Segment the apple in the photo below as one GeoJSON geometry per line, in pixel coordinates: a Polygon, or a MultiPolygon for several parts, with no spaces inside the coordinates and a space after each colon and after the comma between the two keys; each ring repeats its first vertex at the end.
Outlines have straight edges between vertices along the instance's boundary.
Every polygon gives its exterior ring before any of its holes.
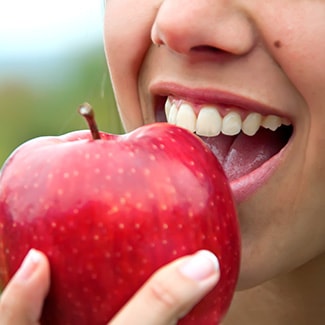
{"type": "Polygon", "coordinates": [[[51,288],[43,309],[42,323],[47,325],[104,324],[119,310],[156,269],[178,257],[203,249],[211,250],[218,256],[221,270],[221,279],[217,285],[179,324],[217,324],[226,312],[232,299],[238,275],[240,255],[240,239],[236,212],[228,182],[221,166],[213,154],[200,139],[186,130],[166,123],[157,123],[141,127],[129,134],[117,135],[98,132],[90,106],[85,103],[80,110],[88,120],[91,131],[76,131],[57,137],[42,137],[30,140],[18,147],[6,161],[0,175],[0,284],[3,288],[19,266],[29,249],[33,247],[42,251],[48,256],[51,267],[51,288]]]}

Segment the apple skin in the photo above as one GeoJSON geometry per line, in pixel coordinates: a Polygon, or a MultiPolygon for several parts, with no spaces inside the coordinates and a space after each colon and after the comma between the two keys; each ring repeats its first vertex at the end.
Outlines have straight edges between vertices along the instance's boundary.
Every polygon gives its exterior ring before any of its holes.
{"type": "Polygon", "coordinates": [[[56,137],[41,137],[28,141],[15,150],[4,165],[0,177],[0,286],[4,287],[19,266],[29,249],[33,247],[42,251],[48,256],[51,267],[51,288],[43,310],[42,323],[47,325],[104,324],[118,311],[155,270],[178,257],[193,253],[200,249],[209,249],[217,255],[220,263],[221,277],[218,285],[178,324],[218,324],[226,312],[232,299],[238,277],[240,256],[240,239],[238,222],[230,188],[221,166],[213,154],[200,139],[184,129],[163,122],[144,126],[126,135],[114,135],[101,132],[101,140],[93,140],[89,131],[77,131],[56,137]]]}

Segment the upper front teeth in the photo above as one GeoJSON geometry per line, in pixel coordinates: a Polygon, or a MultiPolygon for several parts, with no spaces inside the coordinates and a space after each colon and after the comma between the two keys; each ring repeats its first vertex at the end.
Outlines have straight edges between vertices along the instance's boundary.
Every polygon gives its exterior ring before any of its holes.
{"type": "Polygon", "coordinates": [[[288,125],[289,123],[286,119],[273,115],[262,116],[261,114],[254,112],[250,113],[243,119],[237,110],[228,110],[228,113],[222,117],[216,106],[201,106],[197,116],[191,104],[187,102],[172,100],[168,98],[165,105],[165,109],[167,121],[172,124],[183,127],[202,136],[216,136],[221,133],[230,136],[238,134],[242,131],[245,135],[252,136],[258,131],[261,126],[274,131],[283,124],[288,125]]]}

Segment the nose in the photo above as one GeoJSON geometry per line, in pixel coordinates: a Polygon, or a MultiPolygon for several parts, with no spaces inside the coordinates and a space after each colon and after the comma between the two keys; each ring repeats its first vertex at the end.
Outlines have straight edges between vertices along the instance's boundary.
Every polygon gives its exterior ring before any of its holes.
{"type": "Polygon", "coordinates": [[[164,0],[158,10],[151,32],[151,37],[154,44],[167,46],[171,50],[178,53],[188,55],[192,53],[202,52],[229,53],[235,55],[243,55],[249,52],[255,46],[255,34],[254,27],[244,10],[237,5],[238,1],[226,0],[164,0]]]}

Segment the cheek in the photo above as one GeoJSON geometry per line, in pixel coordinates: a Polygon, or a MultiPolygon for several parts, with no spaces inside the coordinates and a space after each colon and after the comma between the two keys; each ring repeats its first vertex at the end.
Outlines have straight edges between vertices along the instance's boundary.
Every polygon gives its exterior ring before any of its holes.
{"type": "Polygon", "coordinates": [[[297,89],[305,100],[308,106],[316,110],[323,105],[325,98],[324,92],[325,84],[325,70],[319,67],[324,67],[325,57],[325,42],[323,40],[325,36],[325,1],[302,1],[293,3],[289,1],[287,5],[282,3],[272,15],[265,15],[262,23],[266,32],[266,38],[270,49],[277,64],[279,64],[288,78],[297,89]],[[273,26],[271,28],[266,26],[273,26]]]}
{"type": "Polygon", "coordinates": [[[157,7],[154,0],[148,6],[148,0],[108,0],[106,10],[105,19],[104,34],[105,48],[108,65],[119,111],[124,125],[127,130],[133,129],[143,124],[143,120],[140,107],[137,89],[138,77],[145,55],[151,43],[150,35],[152,23],[156,14],[157,7]]]}

